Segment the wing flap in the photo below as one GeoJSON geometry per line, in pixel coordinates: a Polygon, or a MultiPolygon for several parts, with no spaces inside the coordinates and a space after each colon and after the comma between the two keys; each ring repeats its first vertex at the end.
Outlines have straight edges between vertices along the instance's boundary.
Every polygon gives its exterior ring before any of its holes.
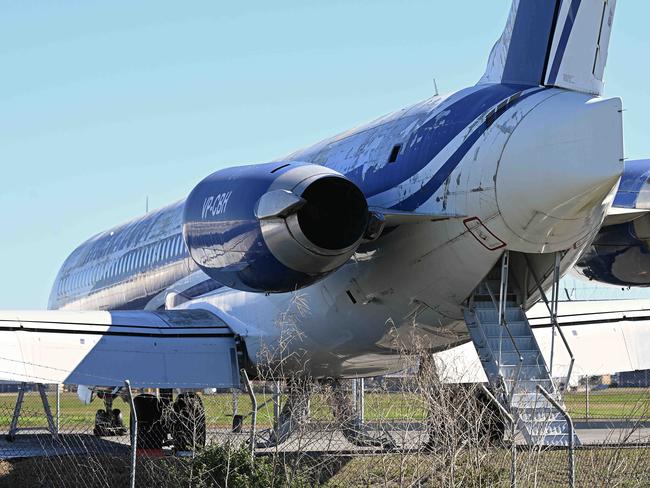
{"type": "Polygon", "coordinates": [[[78,384],[112,387],[122,385],[127,378],[134,387],[223,388],[239,386],[239,367],[235,335],[221,319],[204,310],[176,310],[163,312],[136,311],[130,312],[0,312],[0,381],[78,384]]]}

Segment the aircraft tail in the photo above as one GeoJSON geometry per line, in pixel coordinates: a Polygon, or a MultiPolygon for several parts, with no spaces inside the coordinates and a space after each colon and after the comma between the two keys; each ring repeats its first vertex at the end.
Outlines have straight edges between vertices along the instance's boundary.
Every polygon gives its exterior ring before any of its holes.
{"type": "Polygon", "coordinates": [[[540,85],[551,86],[598,95],[602,92],[604,74],[616,0],[513,0],[509,17],[503,33],[492,49],[486,71],[479,83],[511,83],[535,86],[540,85]]]}

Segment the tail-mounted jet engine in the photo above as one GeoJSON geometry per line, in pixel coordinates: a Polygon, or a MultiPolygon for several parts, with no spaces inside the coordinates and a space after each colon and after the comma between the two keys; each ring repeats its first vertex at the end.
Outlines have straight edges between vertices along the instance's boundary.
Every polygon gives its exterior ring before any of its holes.
{"type": "Polygon", "coordinates": [[[357,186],[338,172],[318,165],[295,163],[287,164],[273,163],[231,168],[217,171],[200,182],[191,192],[185,203],[183,222],[184,238],[192,258],[203,271],[217,281],[229,287],[246,291],[269,292],[288,292],[310,285],[340,267],[353,255],[366,233],[370,218],[366,198],[357,186]]]}

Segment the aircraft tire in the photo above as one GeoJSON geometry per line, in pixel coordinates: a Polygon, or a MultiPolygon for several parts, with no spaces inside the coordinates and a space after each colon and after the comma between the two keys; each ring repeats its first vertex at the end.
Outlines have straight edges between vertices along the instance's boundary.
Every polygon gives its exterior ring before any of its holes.
{"type": "MultiPolygon", "coordinates": [[[[167,431],[162,420],[163,404],[161,400],[154,395],[148,394],[140,394],[133,399],[135,408],[137,415],[137,449],[162,449],[163,443],[167,436],[167,431]]],[[[131,417],[131,428],[133,428],[133,417],[131,417]]]]}
{"type": "Polygon", "coordinates": [[[182,393],[178,395],[173,405],[174,417],[172,427],[172,434],[176,451],[186,451],[204,447],[206,443],[206,429],[205,410],[201,398],[195,393],[182,393]]]}

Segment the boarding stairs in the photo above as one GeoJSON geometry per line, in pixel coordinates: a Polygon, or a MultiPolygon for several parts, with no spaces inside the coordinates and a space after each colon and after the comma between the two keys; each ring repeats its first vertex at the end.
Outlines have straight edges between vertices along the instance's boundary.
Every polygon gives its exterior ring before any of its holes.
{"type": "MultiPolygon", "coordinates": [[[[497,282],[486,280],[478,289],[470,305],[464,310],[465,321],[492,390],[497,400],[511,415],[527,443],[538,446],[570,446],[572,427],[563,405],[560,391],[553,379],[523,309],[517,303],[516,296],[507,293],[507,280],[497,282]],[[495,285],[499,293],[499,297],[492,290],[495,285]]],[[[573,433],[573,445],[578,445],[579,441],[573,433]]],[[[507,274],[507,266],[503,271],[507,274]]]]}

